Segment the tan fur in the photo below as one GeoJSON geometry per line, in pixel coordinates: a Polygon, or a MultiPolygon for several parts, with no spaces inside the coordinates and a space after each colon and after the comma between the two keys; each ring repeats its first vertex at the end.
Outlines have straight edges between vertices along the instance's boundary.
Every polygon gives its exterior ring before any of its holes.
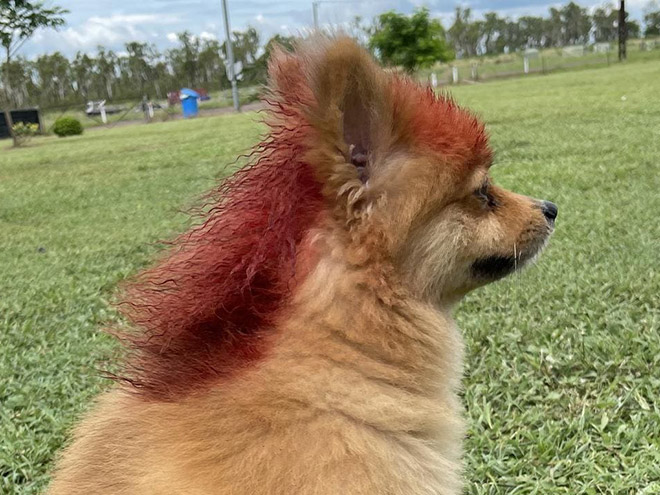
{"type": "MultiPolygon", "coordinates": [[[[500,207],[488,212],[473,193],[487,176],[489,162],[461,168],[460,158],[413,146],[406,122],[393,122],[387,76],[352,42],[342,39],[334,42],[318,41],[300,51],[319,107],[309,110],[319,132],[308,160],[316,165],[332,214],[307,236],[306,244],[314,255],[313,269],[297,289],[288,315],[278,326],[266,358],[229,380],[175,402],[150,402],[119,388],[104,395],[77,429],[72,446],[64,453],[49,491],[50,495],[183,495],[367,495],[458,495],[462,488],[461,445],[464,430],[457,393],[461,375],[462,342],[450,315],[451,306],[466,292],[485,282],[470,277],[470,262],[484,256],[538,249],[550,231],[533,200],[493,187],[500,207]],[[370,141],[370,180],[364,185],[347,159],[351,143],[345,141],[347,105],[361,105],[371,112],[361,137],[370,141]]],[[[276,74],[275,83],[283,87],[288,83],[276,74]]]]}

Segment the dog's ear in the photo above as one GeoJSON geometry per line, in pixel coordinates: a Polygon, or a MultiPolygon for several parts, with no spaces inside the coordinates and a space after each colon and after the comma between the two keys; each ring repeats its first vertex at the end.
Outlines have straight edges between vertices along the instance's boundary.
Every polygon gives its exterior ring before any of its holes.
{"type": "Polygon", "coordinates": [[[310,122],[315,130],[315,144],[310,146],[309,161],[315,168],[324,185],[326,196],[333,200],[338,200],[337,206],[345,208],[349,222],[365,205],[365,194],[375,158],[384,145],[391,115],[387,112],[388,106],[387,75],[376,65],[369,54],[349,38],[340,38],[313,45],[303,56],[310,86],[315,102],[310,113],[310,122]]]}
{"type": "MultiPolygon", "coordinates": [[[[290,52],[278,45],[273,45],[268,65],[268,87],[270,100],[277,101],[276,106],[281,105],[297,114],[301,107],[312,105],[313,97],[303,66],[303,62],[298,52],[290,52]]],[[[288,112],[283,118],[289,116],[288,112]]]]}

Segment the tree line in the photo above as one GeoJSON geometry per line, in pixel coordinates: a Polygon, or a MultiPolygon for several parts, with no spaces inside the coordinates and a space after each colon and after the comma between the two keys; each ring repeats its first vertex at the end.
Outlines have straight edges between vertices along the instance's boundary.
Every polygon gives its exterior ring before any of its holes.
{"type": "MultiPolygon", "coordinates": [[[[44,108],[77,104],[90,100],[136,100],[145,95],[163,100],[167,93],[185,86],[210,90],[224,89],[229,86],[225,70],[226,46],[215,39],[201,39],[187,31],[177,34],[177,44],[174,48],[160,52],[153,43],[127,42],[121,54],[101,46],[93,53],[78,53],[70,60],[58,52],[41,55],[32,61],[20,56],[9,57],[9,49],[2,67],[2,89],[0,93],[0,107],[19,107],[36,104],[44,108]]],[[[411,16],[388,12],[365,24],[357,17],[347,32],[364,42],[384,64],[402,66],[411,71],[418,67],[455,58],[510,53],[530,48],[546,48],[616,40],[618,31],[618,12],[614,5],[605,5],[596,9],[590,14],[587,9],[571,2],[560,8],[551,7],[546,17],[524,16],[514,19],[499,16],[496,12],[486,13],[482,19],[474,19],[469,8],[457,7],[451,27],[445,29],[437,19],[431,19],[428,10],[420,9],[411,16]],[[411,54],[410,47],[417,51],[411,54]]],[[[275,43],[290,48],[295,38],[277,35],[263,43],[256,29],[249,26],[245,31],[235,31],[232,36],[235,59],[242,67],[240,84],[252,85],[265,82],[268,56],[275,43]]],[[[653,1],[645,10],[643,29],[635,20],[627,21],[628,37],[660,36],[660,7],[653,1]]]]}
{"type": "MultiPolygon", "coordinates": [[[[606,4],[597,8],[590,15],[587,9],[571,1],[562,7],[550,7],[547,17],[535,16],[522,16],[514,20],[506,17],[501,17],[495,12],[486,13],[481,20],[472,20],[470,8],[456,7],[453,23],[447,32],[447,36],[457,56],[462,57],[508,53],[531,48],[537,49],[586,44],[592,42],[610,42],[618,39],[618,21],[619,11],[614,4],[606,4]]],[[[660,36],[660,8],[657,3],[651,2],[644,13],[644,30],[637,21],[626,19],[627,38],[639,38],[643,36],[660,36]]]]}
{"type": "MultiPolygon", "coordinates": [[[[122,54],[98,45],[95,53],[78,52],[75,56],[69,59],[59,52],[41,55],[32,61],[18,56],[3,64],[3,84],[5,91],[0,91],[0,105],[19,107],[27,105],[38,105],[42,107],[64,106],[91,100],[121,100],[138,99],[145,95],[151,98],[164,99],[169,91],[177,90],[184,86],[212,90],[226,88],[230,85],[225,72],[226,45],[215,39],[202,39],[187,31],[177,34],[177,47],[161,52],[151,43],[133,42],[126,43],[122,54]]],[[[292,40],[277,35],[266,44],[266,50],[261,50],[260,37],[256,30],[251,27],[242,32],[234,32],[232,38],[235,60],[242,65],[241,78],[244,84],[254,84],[265,80],[268,53],[273,43],[290,45],[292,40]]]]}

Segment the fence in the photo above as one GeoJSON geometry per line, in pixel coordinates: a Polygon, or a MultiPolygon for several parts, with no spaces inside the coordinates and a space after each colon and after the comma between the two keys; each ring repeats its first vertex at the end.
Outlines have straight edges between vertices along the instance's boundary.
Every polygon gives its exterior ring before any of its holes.
{"type": "MultiPolygon", "coordinates": [[[[565,47],[540,51],[532,50],[521,53],[505,54],[493,57],[485,57],[457,60],[450,64],[439,64],[418,74],[420,79],[429,82],[432,86],[465,83],[534,74],[544,74],[556,71],[608,66],[619,61],[615,43],[600,43],[590,46],[565,47]]],[[[660,39],[655,40],[636,40],[628,44],[627,57],[630,62],[655,59],[660,61],[660,39]]]]}

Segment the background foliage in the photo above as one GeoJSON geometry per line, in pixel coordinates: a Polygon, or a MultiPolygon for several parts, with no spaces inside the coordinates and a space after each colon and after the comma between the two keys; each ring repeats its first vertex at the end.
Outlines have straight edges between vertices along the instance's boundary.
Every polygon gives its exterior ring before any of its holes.
{"type": "Polygon", "coordinates": [[[448,49],[445,37],[445,30],[438,19],[430,19],[428,9],[422,8],[411,16],[407,16],[391,11],[384,13],[377,17],[370,33],[369,46],[385,65],[400,66],[410,73],[421,67],[429,67],[437,62],[446,62],[454,58],[454,54],[448,49]]]}
{"type": "MultiPolygon", "coordinates": [[[[0,108],[38,105],[43,108],[82,105],[88,100],[104,99],[109,101],[140,100],[144,95],[163,100],[168,91],[176,91],[185,86],[215,90],[230,87],[225,73],[226,45],[214,39],[202,39],[189,32],[178,33],[178,46],[161,52],[152,43],[128,42],[122,55],[99,45],[95,53],[79,53],[70,60],[58,52],[43,55],[31,61],[17,55],[2,62],[2,87],[0,91],[0,108]]],[[[408,70],[456,57],[489,56],[517,52],[530,48],[548,48],[595,42],[614,41],[617,36],[618,13],[614,4],[605,4],[591,13],[573,1],[561,7],[551,7],[546,17],[525,16],[515,19],[501,16],[495,12],[484,13],[483,19],[474,19],[469,8],[457,7],[451,26],[446,30],[423,9],[410,16],[388,12],[367,23],[357,17],[347,29],[349,33],[373,49],[384,63],[401,66],[408,70]]],[[[275,42],[289,48],[295,38],[279,35],[264,41],[255,28],[250,27],[243,32],[235,31],[232,35],[236,60],[243,66],[241,85],[252,85],[265,83],[268,56],[275,42]]],[[[628,21],[629,38],[660,35],[660,5],[650,1],[645,10],[643,29],[636,22],[628,21]]],[[[0,5],[11,0],[0,0],[0,5]]]]}

